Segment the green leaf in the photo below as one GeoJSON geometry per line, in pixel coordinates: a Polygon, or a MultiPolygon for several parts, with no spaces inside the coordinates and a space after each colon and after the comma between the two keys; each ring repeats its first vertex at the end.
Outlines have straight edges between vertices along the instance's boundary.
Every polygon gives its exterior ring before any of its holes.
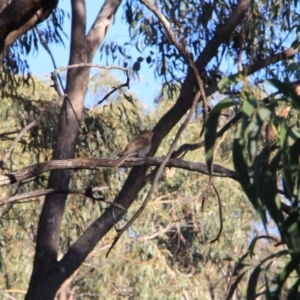
{"type": "Polygon", "coordinates": [[[286,69],[289,71],[296,71],[300,69],[300,64],[298,63],[292,62],[294,63],[289,64],[288,68],[286,69]]]}
{"type": "Polygon", "coordinates": [[[281,208],[281,203],[277,191],[277,172],[279,169],[279,165],[281,156],[281,152],[279,150],[274,157],[271,162],[267,167],[262,174],[261,186],[260,187],[259,196],[264,205],[266,206],[270,215],[275,222],[279,228],[279,230],[282,230],[282,226],[284,221],[284,217],[281,208]]]}
{"type": "Polygon", "coordinates": [[[250,256],[251,259],[254,253],[254,249],[257,241],[258,241],[259,237],[257,236],[253,238],[248,247],[248,251],[250,256]]]}
{"type": "Polygon", "coordinates": [[[247,294],[246,299],[249,300],[255,300],[256,298],[256,287],[258,279],[262,269],[261,268],[260,266],[257,266],[251,274],[248,283],[247,290],[247,294]]]}
{"type": "Polygon", "coordinates": [[[234,166],[238,176],[238,180],[246,194],[248,198],[256,210],[259,214],[265,225],[266,223],[266,213],[264,208],[259,201],[256,191],[255,187],[251,181],[249,174],[249,170],[246,157],[244,144],[241,139],[235,139],[233,145],[233,158],[234,166]]]}
{"type": "Polygon", "coordinates": [[[299,208],[294,206],[290,214],[286,219],[283,226],[283,233],[288,244],[289,248],[294,250],[294,252],[300,254],[300,230],[299,226],[300,222],[299,217],[299,208]]]}
{"type": "Polygon", "coordinates": [[[247,271],[244,271],[243,273],[239,275],[231,286],[228,294],[226,298],[226,300],[232,299],[231,298],[233,295],[239,283],[243,278],[247,271]]]}
{"type": "Polygon", "coordinates": [[[253,117],[251,121],[247,131],[247,138],[248,144],[247,146],[249,155],[249,159],[252,160],[255,155],[256,155],[258,138],[261,132],[262,128],[264,124],[269,123],[271,116],[275,113],[275,109],[277,106],[277,102],[272,102],[272,103],[266,106],[261,107],[253,117]]]}
{"type": "Polygon", "coordinates": [[[300,44],[299,40],[296,39],[296,40],[292,42],[291,47],[292,48],[297,49],[298,48],[300,44]]]}
{"type": "Polygon", "coordinates": [[[243,101],[242,110],[242,121],[240,125],[238,127],[236,133],[236,138],[244,138],[245,132],[250,122],[250,117],[251,117],[256,106],[256,102],[251,98],[249,93],[245,91],[243,91],[241,96],[242,96],[243,101]]]}
{"type": "Polygon", "coordinates": [[[220,92],[224,92],[227,88],[234,84],[245,81],[245,77],[243,74],[237,73],[223,78],[217,83],[218,89],[220,92]]]}
{"type": "Polygon", "coordinates": [[[210,114],[206,123],[204,140],[205,144],[205,153],[207,166],[209,174],[212,175],[212,167],[213,157],[214,151],[215,141],[217,137],[217,131],[218,121],[222,110],[237,104],[235,100],[234,102],[231,98],[226,98],[218,103],[213,109],[210,114]]]}
{"type": "Polygon", "coordinates": [[[294,134],[287,125],[286,120],[282,119],[280,123],[280,145],[282,149],[282,163],[283,175],[282,175],[284,191],[288,199],[293,199],[294,187],[295,187],[298,174],[299,165],[300,145],[300,139],[297,139],[295,143],[291,146],[288,145],[288,138],[290,137],[294,138],[294,134]]]}

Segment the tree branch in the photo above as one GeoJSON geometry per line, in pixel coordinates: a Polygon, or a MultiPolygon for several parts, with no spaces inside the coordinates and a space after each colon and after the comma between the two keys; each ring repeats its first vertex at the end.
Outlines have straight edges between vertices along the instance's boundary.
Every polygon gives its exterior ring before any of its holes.
{"type": "Polygon", "coordinates": [[[196,62],[197,67],[200,73],[204,70],[205,67],[208,63],[216,54],[221,44],[227,41],[233,31],[240,22],[248,10],[251,4],[251,0],[240,0],[237,7],[231,14],[227,21],[223,24],[219,24],[219,25],[213,38],[209,41],[200,55],[196,62]]]}
{"type": "Polygon", "coordinates": [[[112,0],[108,1],[105,1],[94,22],[91,28],[88,33],[86,40],[87,44],[87,52],[88,60],[89,62],[94,55],[99,46],[103,41],[109,28],[113,21],[118,8],[121,4],[121,0],[112,0]]]}
{"type": "MultiPolygon", "coordinates": [[[[251,75],[260,70],[280,61],[287,59],[293,56],[298,53],[298,49],[290,48],[287,49],[279,53],[272,55],[261,60],[255,62],[249,66],[244,67],[243,71],[242,72],[238,72],[227,77],[229,82],[230,81],[234,82],[238,77],[242,75],[247,76],[251,75]]],[[[217,91],[220,91],[219,82],[216,82],[212,84],[206,89],[206,95],[210,95],[217,91]]]]}
{"type": "Polygon", "coordinates": [[[98,198],[94,196],[93,197],[93,193],[102,191],[110,188],[105,186],[103,187],[95,187],[83,189],[65,189],[67,190],[59,189],[53,189],[39,190],[31,192],[20,194],[18,194],[14,196],[5,198],[1,200],[0,201],[0,206],[1,206],[14,202],[19,202],[20,200],[37,197],[43,196],[49,194],[56,194],[60,193],[65,194],[76,194],[85,196],[97,201],[102,201],[109,204],[114,204],[110,201],[107,201],[102,198],[98,198]]]}
{"type": "MultiPolygon", "coordinates": [[[[0,186],[5,186],[26,180],[34,177],[39,174],[55,170],[74,170],[85,169],[98,170],[98,167],[111,167],[111,163],[115,160],[110,158],[87,158],[83,159],[54,160],[46,162],[35,164],[14,172],[0,176],[0,186]]],[[[165,166],[172,167],[198,172],[202,174],[208,175],[207,167],[205,163],[198,163],[176,159],[170,159],[165,166]]],[[[165,158],[147,157],[143,158],[130,158],[121,166],[124,168],[139,166],[160,166],[165,158]]],[[[227,177],[236,180],[236,176],[235,172],[214,163],[213,171],[213,175],[219,177],[227,177]]]]}
{"type": "Polygon", "coordinates": [[[170,39],[177,49],[181,55],[186,61],[188,65],[191,69],[192,70],[196,80],[199,89],[201,93],[201,97],[203,102],[203,106],[204,120],[206,120],[206,117],[208,113],[208,106],[204,88],[203,83],[196,65],[194,62],[190,53],[186,46],[178,42],[174,34],[168,21],[167,20],[157,7],[151,3],[147,0],[140,0],[147,8],[155,14],[166,31],[170,39]]]}
{"type": "Polygon", "coordinates": [[[58,0],[20,0],[16,1],[11,1],[11,3],[4,8],[0,15],[0,53],[2,53],[5,47],[11,44],[19,37],[35,26],[39,23],[46,19],[56,7],[58,3],[58,0]]]}

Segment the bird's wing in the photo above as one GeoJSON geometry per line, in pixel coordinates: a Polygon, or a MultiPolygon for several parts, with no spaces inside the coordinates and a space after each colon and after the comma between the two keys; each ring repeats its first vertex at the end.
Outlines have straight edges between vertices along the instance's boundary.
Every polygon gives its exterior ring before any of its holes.
{"type": "Polygon", "coordinates": [[[123,155],[136,153],[148,146],[150,142],[148,138],[141,136],[137,136],[129,143],[123,152],[119,153],[120,156],[124,156],[123,155]]]}

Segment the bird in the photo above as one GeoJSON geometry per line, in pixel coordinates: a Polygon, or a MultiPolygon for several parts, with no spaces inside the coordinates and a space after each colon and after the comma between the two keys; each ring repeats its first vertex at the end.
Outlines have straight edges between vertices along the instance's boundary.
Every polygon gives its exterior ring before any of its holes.
{"type": "Polygon", "coordinates": [[[140,134],[134,137],[124,150],[118,154],[119,158],[118,158],[112,162],[111,166],[115,168],[119,167],[125,160],[132,156],[144,157],[149,151],[151,146],[151,141],[153,134],[153,132],[149,130],[145,130],[141,132],[140,133],[140,134]]]}

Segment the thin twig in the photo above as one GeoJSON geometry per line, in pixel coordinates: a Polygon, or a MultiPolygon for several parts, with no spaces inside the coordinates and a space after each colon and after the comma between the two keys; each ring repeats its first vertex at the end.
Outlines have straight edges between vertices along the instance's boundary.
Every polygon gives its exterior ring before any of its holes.
{"type": "Polygon", "coordinates": [[[192,70],[196,79],[201,95],[203,102],[204,125],[205,125],[207,116],[208,114],[208,106],[205,92],[202,79],[201,78],[197,68],[193,60],[191,55],[188,50],[186,46],[182,46],[177,40],[168,21],[156,6],[151,3],[147,0],[140,0],[148,9],[154,13],[161,23],[165,29],[170,39],[180,53],[186,61],[189,66],[192,70]]]}
{"type": "MultiPolygon", "coordinates": [[[[194,144],[184,144],[179,147],[178,150],[174,151],[171,157],[173,158],[177,158],[178,157],[183,153],[187,152],[188,151],[192,151],[200,148],[204,146],[204,141],[199,142],[194,144]]],[[[239,121],[242,115],[243,114],[239,113],[235,116],[229,121],[217,132],[216,137],[217,138],[221,137],[221,136],[239,121]]]]}
{"type": "MultiPolygon", "coordinates": [[[[50,48],[49,47],[43,36],[42,32],[37,28],[35,28],[39,36],[40,40],[41,43],[44,48],[48,53],[52,61],[54,68],[57,69],[57,64],[56,66],[55,60],[50,48]]],[[[65,93],[63,85],[61,78],[58,73],[58,77],[60,84],[61,88],[64,92],[65,93]]],[[[59,92],[59,97],[63,95],[61,94],[63,93],[59,92]]],[[[60,89],[56,89],[57,91],[59,90],[60,92],[60,89]]]]}
{"type": "Polygon", "coordinates": [[[1,132],[0,134],[0,138],[6,137],[7,136],[13,134],[19,133],[19,130],[11,130],[13,131],[1,132]]]}
{"type": "Polygon", "coordinates": [[[204,210],[205,201],[206,201],[208,193],[211,183],[210,179],[208,183],[205,188],[201,195],[201,212],[205,211],[204,210]]]}
{"type": "Polygon", "coordinates": [[[123,87],[131,88],[130,87],[130,79],[129,74],[130,70],[126,68],[118,66],[106,66],[97,64],[87,63],[81,63],[77,64],[65,66],[64,66],[57,68],[51,73],[51,79],[52,79],[54,83],[54,87],[58,94],[61,94],[60,89],[58,84],[57,77],[57,75],[61,83],[61,81],[59,76],[58,73],[71,69],[85,67],[92,67],[109,70],[115,69],[120,70],[125,72],[126,76],[126,82],[121,84],[117,87],[113,87],[112,90],[93,106],[94,107],[100,104],[104,101],[112,94],[117,90],[123,87]]]}
{"type": "Polygon", "coordinates": [[[0,168],[2,168],[5,162],[10,156],[16,145],[25,133],[29,130],[38,125],[41,120],[51,111],[59,105],[64,98],[66,96],[61,96],[61,97],[52,103],[50,105],[47,109],[42,112],[40,116],[24,127],[19,133],[12,144],[9,148],[5,154],[3,158],[0,162],[0,168]]]}
{"type": "Polygon", "coordinates": [[[64,71],[71,69],[83,67],[93,67],[102,69],[106,69],[110,70],[115,69],[120,70],[125,72],[129,72],[130,70],[126,68],[118,66],[106,66],[97,64],[87,63],[78,63],[80,64],[76,64],[65,66],[63,66],[58,68],[53,71],[53,74],[56,75],[61,72],[64,71]]]}
{"type": "Polygon", "coordinates": [[[111,91],[107,94],[99,101],[92,107],[94,107],[102,103],[103,102],[112,94],[117,90],[122,88],[123,87],[127,87],[129,90],[130,86],[130,82],[129,73],[130,72],[126,71],[126,78],[127,78],[125,83],[123,83],[116,87],[113,87],[111,91]]]}

